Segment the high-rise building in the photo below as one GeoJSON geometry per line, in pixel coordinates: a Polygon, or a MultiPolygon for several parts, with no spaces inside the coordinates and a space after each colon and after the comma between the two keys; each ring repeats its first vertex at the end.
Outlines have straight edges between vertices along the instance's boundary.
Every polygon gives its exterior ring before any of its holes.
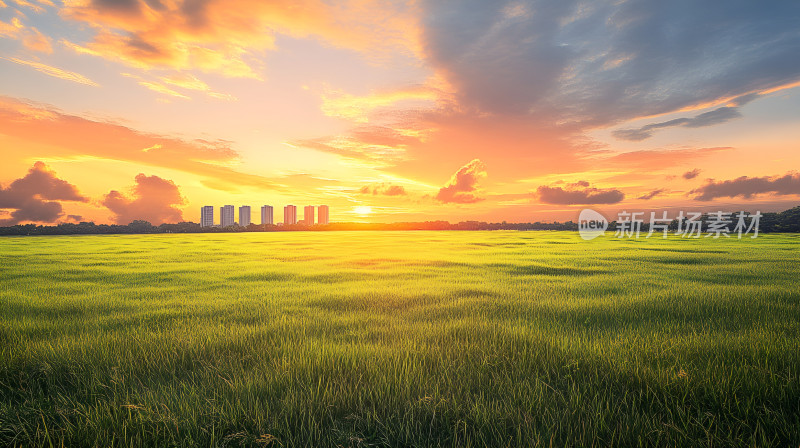
{"type": "Polygon", "coordinates": [[[325,225],[329,224],[329,207],[326,205],[320,205],[318,208],[318,223],[321,225],[325,225]]]}
{"type": "Polygon", "coordinates": [[[261,224],[263,225],[267,224],[271,225],[274,224],[273,219],[273,207],[268,205],[261,206],[261,224]]]}
{"type": "Polygon", "coordinates": [[[288,205],[284,207],[284,225],[297,224],[297,219],[296,206],[292,205],[288,205]]]}
{"type": "Polygon", "coordinates": [[[239,225],[244,227],[248,226],[251,222],[251,206],[239,206],[239,225]]]}
{"type": "Polygon", "coordinates": [[[201,214],[200,223],[201,227],[212,227],[214,224],[214,206],[202,206],[201,209],[201,214]]]}
{"type": "Polygon", "coordinates": [[[304,209],[304,224],[309,226],[315,224],[315,219],[314,206],[305,206],[304,209]]]}
{"type": "Polygon", "coordinates": [[[234,225],[234,205],[226,205],[220,208],[220,225],[222,228],[234,225]]]}

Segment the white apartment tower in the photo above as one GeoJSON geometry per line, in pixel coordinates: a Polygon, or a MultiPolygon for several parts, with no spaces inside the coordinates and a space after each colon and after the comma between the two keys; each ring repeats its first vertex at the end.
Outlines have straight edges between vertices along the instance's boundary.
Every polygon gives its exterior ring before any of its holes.
{"type": "Polygon", "coordinates": [[[251,206],[239,206],[239,225],[243,227],[247,227],[251,222],[251,206]]]}
{"type": "Polygon", "coordinates": [[[220,208],[220,226],[224,228],[225,227],[231,226],[235,224],[234,217],[234,209],[235,209],[233,205],[226,205],[220,208]]]}
{"type": "Polygon", "coordinates": [[[291,225],[297,223],[297,215],[296,206],[292,205],[288,205],[284,207],[284,225],[291,225]]]}
{"type": "Polygon", "coordinates": [[[214,206],[202,206],[201,209],[201,214],[200,223],[201,227],[213,227],[214,223],[214,206]]]}
{"type": "Polygon", "coordinates": [[[268,224],[270,225],[274,224],[273,217],[273,207],[268,205],[261,206],[261,224],[264,225],[268,224]]]}

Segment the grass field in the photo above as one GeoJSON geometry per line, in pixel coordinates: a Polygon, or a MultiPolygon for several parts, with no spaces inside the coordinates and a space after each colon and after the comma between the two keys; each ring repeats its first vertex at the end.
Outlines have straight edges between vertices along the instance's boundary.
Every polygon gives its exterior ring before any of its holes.
{"type": "Polygon", "coordinates": [[[800,236],[770,235],[753,240],[617,240],[608,237],[586,242],[567,232],[290,232],[278,233],[0,238],[0,446],[35,446],[800,446],[800,236]]]}

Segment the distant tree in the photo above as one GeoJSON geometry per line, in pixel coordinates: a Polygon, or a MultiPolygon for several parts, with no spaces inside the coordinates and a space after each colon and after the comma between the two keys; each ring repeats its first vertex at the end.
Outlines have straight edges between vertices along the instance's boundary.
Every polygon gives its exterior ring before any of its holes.
{"type": "Polygon", "coordinates": [[[150,222],[142,220],[135,220],[130,223],[127,226],[129,233],[153,233],[155,229],[153,225],[150,222]]]}
{"type": "MultiPolygon", "coordinates": [[[[186,222],[159,225],[155,226],[145,220],[136,220],[127,225],[107,224],[96,225],[92,222],[70,223],[62,223],[51,226],[29,224],[0,227],[0,236],[95,234],[135,234],[158,233],[201,233],[291,231],[311,230],[316,231],[369,230],[554,230],[577,231],[578,225],[574,221],[545,223],[540,222],[528,223],[491,223],[475,221],[466,221],[452,224],[447,221],[408,222],[386,223],[334,223],[326,225],[305,226],[301,224],[287,225],[261,225],[251,224],[246,227],[236,225],[225,227],[201,227],[198,223],[186,222]]],[[[782,232],[800,233],[800,206],[777,213],[762,213],[759,225],[759,233],[782,232]]],[[[703,215],[701,219],[705,229],[709,220],[709,215],[703,215]]],[[[679,222],[674,219],[670,225],[670,230],[676,230],[679,222]]],[[[616,228],[616,221],[611,221],[608,227],[612,230],[616,228]]],[[[647,231],[648,227],[646,223],[642,226],[642,231],[647,231]]]]}
{"type": "Polygon", "coordinates": [[[778,214],[778,220],[779,224],[778,227],[778,231],[783,232],[789,232],[796,233],[800,232],[800,206],[787,210],[786,210],[778,214]]]}

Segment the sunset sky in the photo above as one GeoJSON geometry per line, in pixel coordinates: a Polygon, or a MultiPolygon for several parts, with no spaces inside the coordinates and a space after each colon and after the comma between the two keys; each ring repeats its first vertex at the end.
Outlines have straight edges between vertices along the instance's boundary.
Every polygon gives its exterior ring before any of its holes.
{"type": "Polygon", "coordinates": [[[475,220],[520,222],[575,219],[586,206],[612,214],[620,210],[783,210],[800,204],[800,2],[710,1],[423,1],[101,0],[0,0],[0,225],[89,221],[104,223],[198,221],[201,205],[274,205],[279,222],[283,205],[330,205],[332,221],[370,221],[475,220]]]}

